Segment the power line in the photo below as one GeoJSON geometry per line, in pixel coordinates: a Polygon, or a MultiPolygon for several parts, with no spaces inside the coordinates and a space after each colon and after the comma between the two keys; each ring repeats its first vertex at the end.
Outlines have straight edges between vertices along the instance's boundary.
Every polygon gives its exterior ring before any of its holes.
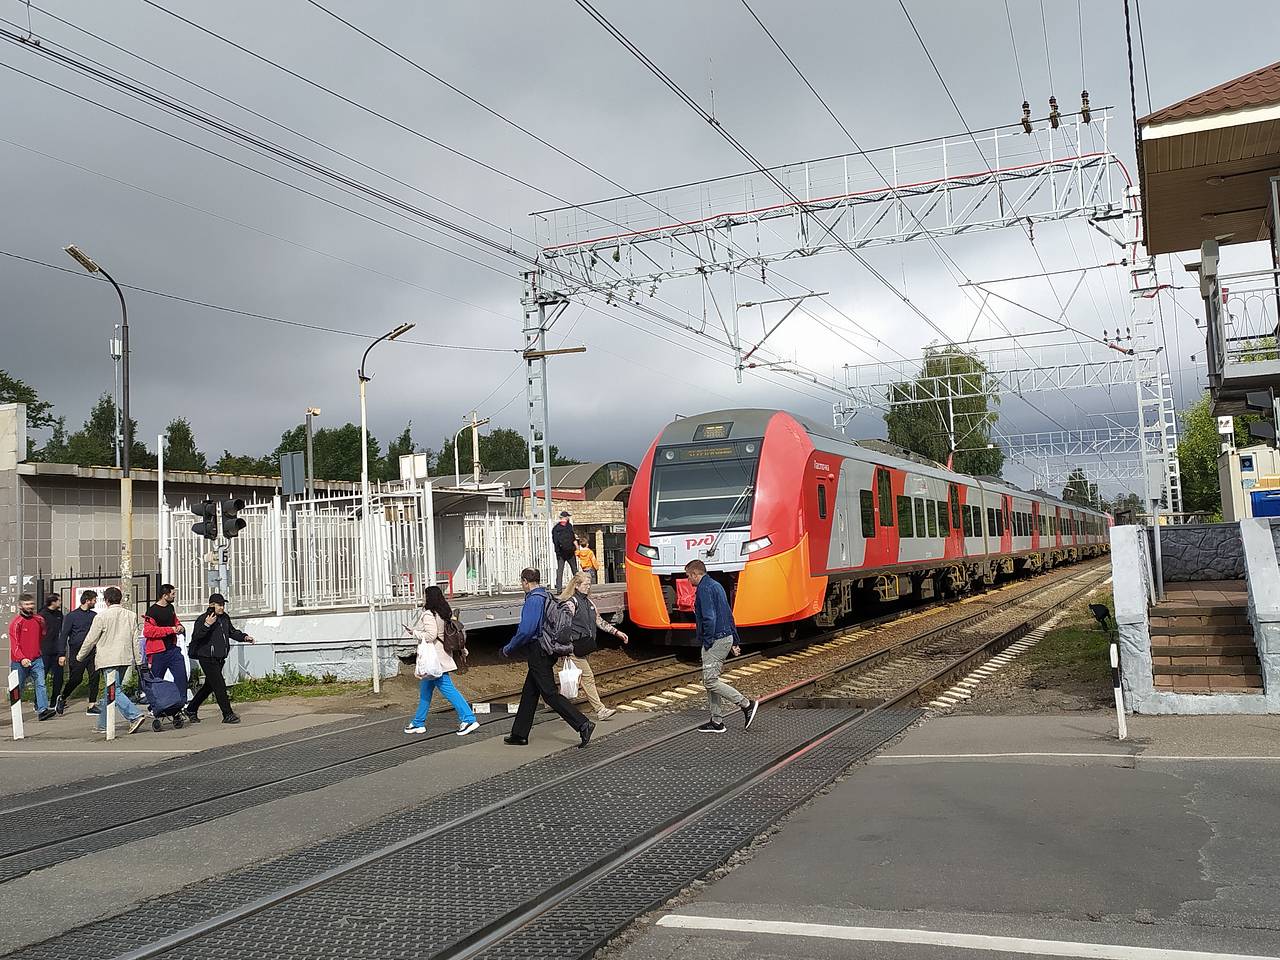
{"type": "Polygon", "coordinates": [[[1138,29],[1140,51],[1142,60],[1144,81],[1148,112],[1152,112],[1152,100],[1149,80],[1148,63],[1145,47],[1145,43],[1140,4],[1140,0],[1134,0],[1134,6],[1138,29]]]}
{"type": "Polygon", "coordinates": [[[1050,93],[1054,93],[1054,87],[1052,71],[1050,43],[1048,38],[1047,23],[1044,4],[1044,0],[1039,0],[1040,13],[1042,24],[1042,30],[1044,41],[1048,79],[1050,93]]]}
{"type": "MultiPolygon", "coordinates": [[[[247,318],[261,320],[292,327],[368,340],[376,339],[373,335],[301,321],[292,320],[192,298],[128,283],[120,283],[121,287],[140,293],[247,318]]],[[[520,348],[504,348],[445,343],[399,338],[396,342],[435,348],[488,353],[519,354],[523,352],[520,348]]],[[[16,260],[92,280],[101,280],[97,276],[49,262],[24,256],[0,249],[0,255],[16,260]]]]}
{"type": "Polygon", "coordinates": [[[1008,0],[1004,0],[1004,5],[1011,43],[1012,50],[1019,83],[1020,89],[1024,102],[1028,101],[1025,85],[1021,68],[1017,41],[1008,0]]]}

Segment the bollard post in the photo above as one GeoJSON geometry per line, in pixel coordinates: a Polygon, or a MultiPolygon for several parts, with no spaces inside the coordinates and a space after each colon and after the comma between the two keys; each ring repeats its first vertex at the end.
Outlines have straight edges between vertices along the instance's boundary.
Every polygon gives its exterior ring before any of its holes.
{"type": "Polygon", "coordinates": [[[19,680],[19,672],[15,669],[11,669],[8,674],[8,687],[11,706],[11,715],[13,731],[13,737],[15,741],[24,739],[25,735],[23,725],[21,697],[22,697],[22,690],[19,680]]]}
{"type": "Polygon", "coordinates": [[[110,741],[115,739],[116,716],[115,703],[117,690],[116,685],[118,681],[118,671],[114,669],[105,671],[106,697],[105,707],[106,713],[106,739],[110,741]]]}
{"type": "Polygon", "coordinates": [[[1112,674],[1114,699],[1117,713],[1118,739],[1124,741],[1127,737],[1127,730],[1119,667],[1119,651],[1118,644],[1114,642],[1110,645],[1110,659],[1112,674]]]}

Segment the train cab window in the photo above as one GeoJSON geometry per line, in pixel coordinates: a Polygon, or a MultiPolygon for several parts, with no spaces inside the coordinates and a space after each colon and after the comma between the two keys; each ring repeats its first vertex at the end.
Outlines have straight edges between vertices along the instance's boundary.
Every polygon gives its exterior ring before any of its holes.
{"type": "MultiPolygon", "coordinates": [[[[926,518],[926,501],[916,497],[914,501],[915,525],[916,536],[921,537],[928,536],[928,528],[926,518]]],[[[936,520],[935,522],[935,534],[936,532],[936,520]]]]}
{"type": "Polygon", "coordinates": [[[828,514],[827,501],[827,493],[825,484],[820,483],[817,487],[817,506],[819,519],[826,519],[828,514]]]}
{"type": "Polygon", "coordinates": [[[876,530],[874,502],[874,496],[871,490],[865,489],[860,491],[859,495],[860,515],[862,536],[867,539],[875,538],[876,530]]]}
{"type": "Polygon", "coordinates": [[[942,507],[945,512],[945,506],[935,501],[926,500],[924,502],[926,513],[929,537],[935,538],[939,535],[938,512],[938,508],[942,507]]]}
{"type": "Polygon", "coordinates": [[[911,498],[906,496],[897,496],[897,517],[900,530],[900,537],[908,538],[913,536],[912,507],[911,498]]]}
{"type": "Polygon", "coordinates": [[[947,502],[938,500],[937,505],[940,535],[945,538],[950,536],[952,524],[947,502]]]}
{"type": "Polygon", "coordinates": [[[882,526],[894,526],[894,506],[889,474],[886,469],[878,468],[876,472],[876,482],[879,510],[879,521],[882,526]]]}

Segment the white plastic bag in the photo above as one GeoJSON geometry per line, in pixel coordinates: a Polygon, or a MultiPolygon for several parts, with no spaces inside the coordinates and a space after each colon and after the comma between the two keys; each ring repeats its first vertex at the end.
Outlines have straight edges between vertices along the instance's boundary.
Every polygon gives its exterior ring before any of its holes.
{"type": "Polygon", "coordinates": [[[562,696],[571,699],[577,698],[579,691],[579,682],[582,672],[572,659],[565,658],[564,665],[559,674],[559,689],[562,696]]]}
{"type": "Polygon", "coordinates": [[[444,672],[439,650],[439,644],[435,641],[422,640],[418,643],[415,667],[415,677],[422,679],[428,677],[439,678],[444,672]]]}

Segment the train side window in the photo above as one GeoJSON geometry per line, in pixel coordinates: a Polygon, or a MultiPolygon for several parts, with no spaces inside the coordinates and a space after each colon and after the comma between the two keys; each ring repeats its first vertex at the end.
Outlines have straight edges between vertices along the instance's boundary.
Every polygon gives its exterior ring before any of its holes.
{"type": "Polygon", "coordinates": [[[882,526],[894,526],[893,501],[889,474],[886,469],[878,468],[876,474],[876,483],[879,505],[879,521],[882,526]]]}
{"type": "Polygon", "coordinates": [[[939,535],[938,512],[939,503],[931,500],[924,501],[928,528],[928,536],[935,538],[939,535]]]}
{"type": "Polygon", "coordinates": [[[947,502],[938,500],[937,505],[940,535],[944,537],[949,537],[951,530],[951,520],[947,502]]]}
{"type": "Polygon", "coordinates": [[[826,519],[828,514],[827,503],[827,493],[825,484],[819,483],[817,487],[817,502],[819,519],[826,519]]]}
{"type": "Polygon", "coordinates": [[[959,494],[958,487],[952,483],[949,490],[950,520],[948,528],[953,527],[957,529],[961,528],[961,509],[959,501],[959,494]]]}
{"type": "Polygon", "coordinates": [[[996,536],[996,514],[995,509],[989,507],[987,510],[987,536],[992,537],[996,536]]]}
{"type": "Polygon", "coordinates": [[[875,538],[876,530],[874,502],[874,496],[871,490],[865,489],[859,492],[861,528],[863,537],[867,539],[875,538]]]}
{"type": "Polygon", "coordinates": [[[1005,529],[1005,519],[1003,510],[997,510],[995,515],[996,521],[996,536],[1003,536],[1005,529]]]}
{"type": "Polygon", "coordinates": [[[926,537],[928,534],[926,518],[925,501],[919,498],[914,498],[915,530],[917,537],[926,537]]]}
{"type": "Polygon", "coordinates": [[[901,537],[908,538],[913,536],[912,509],[911,498],[906,496],[897,496],[897,517],[901,537]]]}
{"type": "Polygon", "coordinates": [[[963,504],[964,530],[966,537],[974,537],[979,535],[976,529],[975,515],[976,509],[973,505],[963,504]]]}

